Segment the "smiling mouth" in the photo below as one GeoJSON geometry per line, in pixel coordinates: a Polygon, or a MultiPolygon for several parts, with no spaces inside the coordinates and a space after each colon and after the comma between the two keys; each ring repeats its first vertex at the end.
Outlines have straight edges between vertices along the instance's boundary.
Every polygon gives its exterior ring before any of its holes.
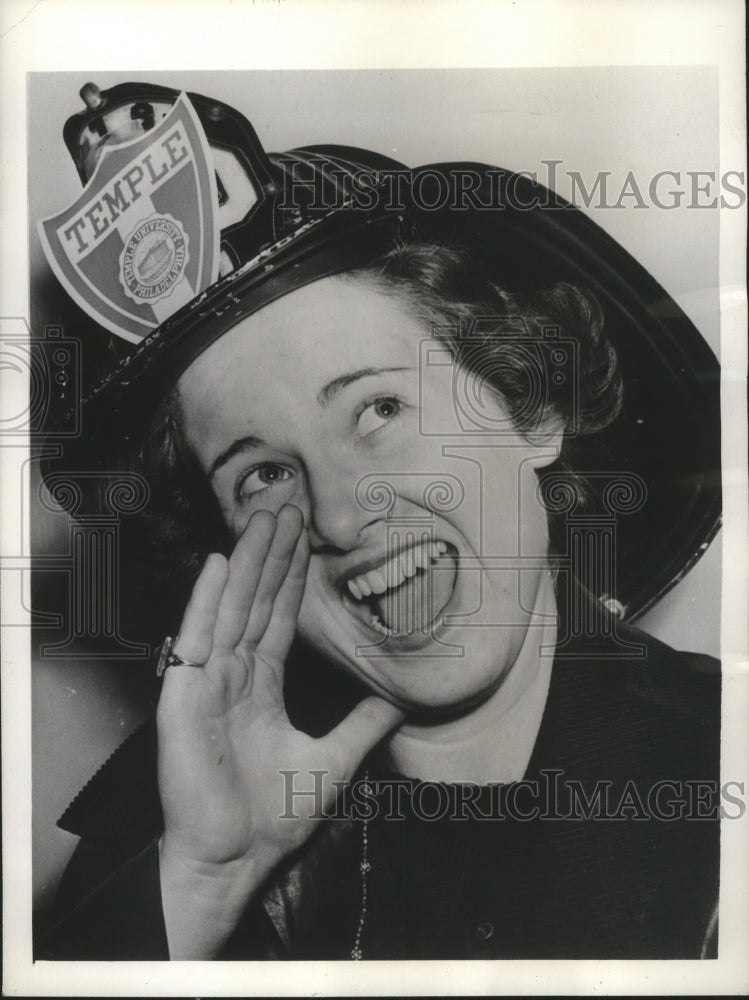
{"type": "Polygon", "coordinates": [[[375,568],[349,578],[344,584],[343,603],[353,616],[385,637],[410,636],[418,632],[427,633],[448,603],[454,591],[457,575],[457,550],[449,542],[425,540],[385,560],[375,568]]]}

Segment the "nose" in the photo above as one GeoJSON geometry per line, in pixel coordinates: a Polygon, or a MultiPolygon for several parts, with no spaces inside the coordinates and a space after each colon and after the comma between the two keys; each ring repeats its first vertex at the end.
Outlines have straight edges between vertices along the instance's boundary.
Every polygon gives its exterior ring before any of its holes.
{"type": "Polygon", "coordinates": [[[338,466],[328,460],[326,473],[311,474],[308,470],[309,534],[312,551],[331,548],[344,552],[350,551],[363,544],[376,524],[384,519],[384,515],[366,508],[360,501],[357,492],[357,484],[361,479],[361,474],[338,466]]]}

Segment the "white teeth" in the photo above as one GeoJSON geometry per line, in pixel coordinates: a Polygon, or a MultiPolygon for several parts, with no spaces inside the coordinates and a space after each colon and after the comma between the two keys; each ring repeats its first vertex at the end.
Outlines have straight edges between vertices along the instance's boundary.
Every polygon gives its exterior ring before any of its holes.
{"type": "Polygon", "coordinates": [[[358,601],[373,594],[381,595],[390,589],[398,588],[406,579],[413,577],[418,569],[425,570],[436,560],[448,551],[447,543],[441,541],[429,543],[425,541],[388,560],[378,568],[357,576],[348,581],[348,587],[351,593],[358,601]]]}
{"type": "Polygon", "coordinates": [[[389,588],[384,577],[378,570],[371,570],[366,574],[366,578],[373,592],[377,594],[382,594],[389,588]]]}
{"type": "Polygon", "coordinates": [[[399,633],[395,630],[388,628],[376,615],[372,615],[370,619],[370,625],[378,632],[389,637],[398,635],[399,633]]]}
{"type": "Polygon", "coordinates": [[[387,578],[388,588],[391,589],[398,587],[403,582],[406,577],[402,557],[398,557],[388,562],[386,567],[387,571],[387,578]]]}
{"type": "Polygon", "coordinates": [[[425,545],[421,545],[414,550],[415,563],[418,568],[425,569],[430,565],[430,555],[425,545]]]}

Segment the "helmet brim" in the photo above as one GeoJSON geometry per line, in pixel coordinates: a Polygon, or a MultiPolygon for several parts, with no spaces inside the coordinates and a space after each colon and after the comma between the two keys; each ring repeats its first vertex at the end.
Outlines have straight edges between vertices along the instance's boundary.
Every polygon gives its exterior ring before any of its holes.
{"type": "MultiPolygon", "coordinates": [[[[530,180],[480,163],[433,164],[413,171],[423,203],[340,208],[314,220],[206,290],[157,329],[58,427],[62,458],[46,464],[46,473],[105,467],[120,446],[129,447],[144,433],[158,404],[194,359],[227,330],[279,297],[316,280],[369,262],[400,237],[455,242],[481,255],[490,273],[504,286],[519,290],[564,280],[591,290],[603,305],[607,335],[616,349],[625,385],[623,411],[607,429],[576,441],[576,467],[581,474],[626,472],[638,476],[646,488],[645,503],[616,522],[616,597],[631,620],[644,612],[679,581],[706,548],[719,526],[721,502],[720,457],[720,375],[717,360],[696,327],[655,279],[611,237],[582,212],[530,180]],[[447,203],[436,208],[429,184],[454,190],[469,170],[500,198],[501,207],[479,209],[447,203]],[[78,421],[80,433],[70,437],[69,428],[78,421]],[[501,199],[511,184],[514,200],[501,199]]],[[[317,146],[294,155],[345,157],[349,163],[361,163],[363,151],[317,146]]]]}

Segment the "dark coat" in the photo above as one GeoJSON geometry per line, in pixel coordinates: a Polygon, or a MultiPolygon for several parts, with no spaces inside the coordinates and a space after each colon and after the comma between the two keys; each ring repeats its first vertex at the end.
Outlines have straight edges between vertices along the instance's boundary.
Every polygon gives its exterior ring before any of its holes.
{"type": "MultiPolygon", "coordinates": [[[[515,809],[530,816],[425,822],[410,813],[401,821],[375,820],[369,824],[370,861],[368,912],[361,943],[365,958],[500,958],[655,959],[711,957],[716,953],[719,840],[720,679],[717,664],[711,658],[678,653],[633,628],[620,625],[615,635],[558,643],[544,717],[522,787],[516,788],[515,809]]],[[[129,737],[71,804],[59,824],[82,837],[63,878],[57,902],[57,922],[36,948],[37,959],[168,959],[168,950],[160,902],[157,844],[162,822],[157,789],[155,724],[150,722],[129,737]]],[[[249,909],[219,958],[349,958],[361,909],[360,824],[350,818],[326,821],[299,854],[293,857],[249,909]]],[[[458,786],[446,786],[454,798],[458,786]]]]}

